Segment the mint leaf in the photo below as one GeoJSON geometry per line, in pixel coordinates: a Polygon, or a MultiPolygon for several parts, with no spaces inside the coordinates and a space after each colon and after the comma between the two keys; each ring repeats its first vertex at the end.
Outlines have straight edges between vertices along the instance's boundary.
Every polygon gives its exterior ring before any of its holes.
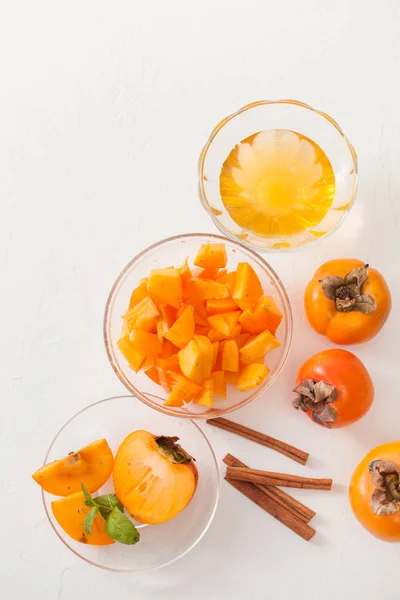
{"type": "Polygon", "coordinates": [[[104,519],[106,519],[115,506],[123,513],[124,509],[122,504],[119,500],[115,494],[107,494],[99,496],[94,499],[95,504],[99,509],[100,513],[104,519]]]}
{"type": "Polygon", "coordinates": [[[81,481],[81,487],[85,497],[85,501],[84,504],[89,507],[95,507],[96,505],[95,501],[94,500],[84,484],[81,481]]]}
{"type": "Polygon", "coordinates": [[[105,532],[113,539],[123,544],[133,545],[139,541],[140,535],[138,531],[131,521],[125,516],[117,506],[115,506],[106,519],[105,532]]]}
{"type": "Polygon", "coordinates": [[[88,535],[92,535],[92,526],[93,522],[97,515],[99,511],[98,507],[93,507],[89,512],[86,517],[84,521],[84,530],[88,535]]]}

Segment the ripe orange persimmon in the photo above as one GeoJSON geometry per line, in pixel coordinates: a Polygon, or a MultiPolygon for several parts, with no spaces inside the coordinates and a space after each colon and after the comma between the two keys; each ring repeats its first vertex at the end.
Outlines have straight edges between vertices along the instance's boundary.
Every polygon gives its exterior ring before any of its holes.
{"type": "Polygon", "coordinates": [[[135,519],[143,523],[152,524],[162,523],[171,519],[183,510],[190,501],[196,489],[198,474],[193,458],[189,455],[177,444],[178,438],[174,437],[156,436],[146,431],[138,430],[127,436],[120,446],[116,455],[113,476],[115,493],[126,509],[135,519]]]}
{"type": "Polygon", "coordinates": [[[109,545],[114,543],[114,540],[105,533],[105,521],[100,514],[96,516],[92,524],[92,531],[91,535],[85,532],[84,525],[84,520],[91,509],[85,505],[85,497],[83,492],[78,492],[69,496],[52,502],[51,506],[55,518],[63,530],[73,539],[79,542],[94,545],[109,545]]]}
{"type": "Polygon", "coordinates": [[[400,441],[382,444],[370,451],[357,467],[352,477],[349,490],[350,502],[355,515],[361,524],[373,535],[385,541],[400,542],[400,441]]]}
{"type": "Polygon", "coordinates": [[[343,349],[330,349],[318,353],[313,356],[302,365],[298,373],[294,390],[298,395],[292,405],[297,409],[306,412],[309,417],[319,424],[329,428],[335,428],[348,425],[356,421],[366,414],[372,404],[374,396],[374,387],[369,374],[363,363],[353,354],[343,349]]]}
{"type": "Polygon", "coordinates": [[[355,259],[337,259],[326,262],[318,269],[306,288],[304,302],[307,319],[315,331],[326,336],[333,342],[339,344],[350,344],[364,342],[376,336],[383,326],[387,319],[391,308],[391,299],[390,292],[385,280],[379,272],[360,261],[355,259]]]}
{"type": "Polygon", "coordinates": [[[90,492],[94,492],[104,485],[112,473],[114,462],[114,456],[106,440],[101,439],[75,452],[72,452],[63,459],[54,461],[43,466],[31,476],[45,491],[58,496],[68,496],[81,490],[81,481],[90,492]]]}

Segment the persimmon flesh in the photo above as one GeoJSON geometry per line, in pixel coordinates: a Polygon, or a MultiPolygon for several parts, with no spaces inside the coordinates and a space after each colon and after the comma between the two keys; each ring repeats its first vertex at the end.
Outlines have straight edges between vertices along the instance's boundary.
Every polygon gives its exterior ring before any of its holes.
{"type": "Polygon", "coordinates": [[[94,492],[101,488],[109,478],[112,472],[114,463],[114,456],[106,440],[101,439],[75,452],[72,452],[62,459],[54,461],[43,466],[32,475],[33,479],[47,492],[57,496],[68,496],[81,490],[81,481],[90,492],[94,492]]]}
{"type": "Polygon", "coordinates": [[[137,521],[148,524],[158,524],[170,520],[180,513],[191,500],[196,488],[198,476],[197,469],[192,458],[176,443],[179,438],[171,438],[163,436],[156,436],[144,430],[139,430],[131,433],[121,444],[116,455],[113,476],[115,492],[129,514],[137,521]]]}

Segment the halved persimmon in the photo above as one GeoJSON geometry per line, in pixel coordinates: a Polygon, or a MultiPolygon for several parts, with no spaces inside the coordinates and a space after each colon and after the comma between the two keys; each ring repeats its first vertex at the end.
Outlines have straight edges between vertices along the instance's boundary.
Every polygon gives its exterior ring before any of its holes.
{"type": "Polygon", "coordinates": [[[92,523],[92,531],[91,535],[85,532],[84,523],[86,517],[91,509],[85,505],[85,497],[83,492],[77,492],[67,497],[56,500],[51,503],[52,510],[55,518],[62,529],[73,539],[79,542],[94,545],[109,545],[114,543],[114,540],[105,533],[105,521],[99,512],[92,523]]]}
{"type": "Polygon", "coordinates": [[[190,501],[196,489],[198,474],[193,458],[189,455],[177,444],[178,438],[174,437],[157,436],[143,430],[139,430],[131,433],[121,444],[116,455],[113,473],[114,488],[117,496],[131,516],[140,522],[150,524],[162,523],[171,519],[181,512],[190,501]]]}
{"type": "Polygon", "coordinates": [[[72,452],[64,458],[47,464],[42,467],[32,475],[33,479],[46,491],[57,496],[68,496],[81,490],[81,481],[90,492],[94,492],[104,485],[112,473],[114,462],[113,454],[106,440],[102,439],[92,443],[76,452],[72,452]]]}

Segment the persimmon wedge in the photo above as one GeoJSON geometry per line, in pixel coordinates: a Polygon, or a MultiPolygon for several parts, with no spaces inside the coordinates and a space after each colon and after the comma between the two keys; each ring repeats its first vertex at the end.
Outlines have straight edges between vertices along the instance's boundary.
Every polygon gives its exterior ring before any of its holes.
{"type": "Polygon", "coordinates": [[[172,519],[182,511],[190,501],[196,489],[198,474],[193,458],[189,455],[177,444],[178,438],[174,437],[157,436],[143,430],[137,430],[127,436],[120,446],[116,455],[113,476],[115,493],[131,516],[139,522],[150,524],[158,524],[172,519]]]}
{"type": "Polygon", "coordinates": [[[105,526],[105,522],[100,513],[96,516],[92,524],[92,531],[91,535],[85,532],[84,525],[85,518],[91,509],[85,505],[85,497],[83,492],[78,492],[66,497],[53,501],[51,505],[54,516],[61,528],[73,539],[79,542],[94,545],[109,545],[114,543],[114,540],[107,535],[104,530],[105,526]]]}
{"type": "Polygon", "coordinates": [[[109,478],[113,470],[114,460],[113,454],[106,440],[101,439],[75,452],[72,452],[62,459],[47,464],[42,467],[32,475],[33,479],[46,491],[57,496],[68,496],[81,490],[81,482],[83,482],[87,489],[91,492],[95,492],[104,485],[109,478]]]}

